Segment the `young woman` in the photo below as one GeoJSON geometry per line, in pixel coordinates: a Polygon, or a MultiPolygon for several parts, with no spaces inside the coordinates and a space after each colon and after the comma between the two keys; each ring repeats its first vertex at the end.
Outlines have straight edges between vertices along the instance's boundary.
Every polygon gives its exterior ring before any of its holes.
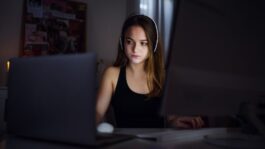
{"type": "MultiPolygon", "coordinates": [[[[165,77],[164,58],[162,46],[158,34],[156,23],[149,17],[142,15],[134,15],[127,18],[123,25],[122,32],[118,49],[118,54],[114,65],[106,69],[103,75],[98,94],[96,108],[96,119],[97,123],[101,122],[110,104],[113,106],[117,127],[130,128],[158,128],[164,126],[164,120],[159,113],[161,102],[161,98],[165,77]]],[[[187,127],[200,127],[203,123],[199,117],[194,118],[192,117],[180,117],[172,116],[167,119],[175,126],[184,128],[187,127]]]]}

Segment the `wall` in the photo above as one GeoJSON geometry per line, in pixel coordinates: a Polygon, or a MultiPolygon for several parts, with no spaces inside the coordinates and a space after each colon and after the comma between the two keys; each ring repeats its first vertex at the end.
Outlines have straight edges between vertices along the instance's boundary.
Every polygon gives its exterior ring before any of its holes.
{"type": "Polygon", "coordinates": [[[109,1],[103,0],[92,0],[94,1],[89,0],[88,2],[87,25],[87,51],[97,51],[99,61],[103,59],[103,64],[101,64],[101,67],[105,67],[112,64],[116,57],[117,53],[117,49],[123,21],[126,17],[126,9],[127,9],[125,0],[113,0],[109,1]]]}
{"type": "Polygon", "coordinates": [[[5,62],[10,58],[18,55],[19,51],[20,44],[21,26],[22,15],[23,5],[22,6],[23,2],[22,0],[18,1],[16,0],[3,0],[1,1],[0,2],[0,21],[1,19],[0,28],[0,86],[4,86],[6,83],[6,74],[7,76],[5,65],[6,67],[5,62]]]}
{"type": "MultiPolygon", "coordinates": [[[[111,64],[115,59],[121,27],[124,20],[126,16],[127,4],[126,6],[127,1],[123,0],[113,0],[109,1],[103,0],[78,0],[87,3],[87,40],[86,38],[87,51],[94,51],[98,54],[98,59],[103,61],[102,67],[104,67],[111,64]]],[[[0,86],[6,86],[6,79],[7,75],[5,66],[5,62],[10,58],[18,56],[21,42],[20,40],[21,36],[22,24],[23,0],[0,0],[0,21],[1,19],[0,28],[0,86]]]]}

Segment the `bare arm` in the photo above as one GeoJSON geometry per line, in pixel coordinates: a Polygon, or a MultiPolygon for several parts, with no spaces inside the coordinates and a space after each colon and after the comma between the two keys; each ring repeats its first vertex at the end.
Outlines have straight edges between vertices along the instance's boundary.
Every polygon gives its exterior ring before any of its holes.
{"type": "Polygon", "coordinates": [[[102,120],[109,106],[111,99],[111,97],[114,91],[114,89],[116,85],[116,81],[118,76],[117,75],[117,68],[111,67],[110,67],[105,70],[105,71],[102,78],[99,89],[96,102],[96,123],[99,124],[102,120]]]}

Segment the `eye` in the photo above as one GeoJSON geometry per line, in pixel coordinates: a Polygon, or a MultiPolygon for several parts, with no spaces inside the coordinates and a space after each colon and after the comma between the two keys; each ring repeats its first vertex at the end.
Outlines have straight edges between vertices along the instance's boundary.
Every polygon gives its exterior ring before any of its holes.
{"type": "Polygon", "coordinates": [[[147,46],[148,44],[148,42],[141,42],[142,47],[143,46],[147,46]]]}
{"type": "Polygon", "coordinates": [[[127,45],[130,45],[134,42],[132,40],[128,39],[126,39],[125,42],[127,45]]]}

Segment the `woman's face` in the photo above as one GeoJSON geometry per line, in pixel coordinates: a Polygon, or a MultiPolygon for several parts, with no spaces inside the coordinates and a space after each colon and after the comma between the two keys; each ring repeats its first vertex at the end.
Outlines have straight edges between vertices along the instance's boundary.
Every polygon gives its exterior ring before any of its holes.
{"type": "Polygon", "coordinates": [[[125,34],[124,45],[126,55],[130,63],[134,64],[138,64],[146,62],[145,61],[148,57],[148,41],[145,32],[142,27],[138,26],[133,26],[129,28],[128,29],[125,34]]]}

